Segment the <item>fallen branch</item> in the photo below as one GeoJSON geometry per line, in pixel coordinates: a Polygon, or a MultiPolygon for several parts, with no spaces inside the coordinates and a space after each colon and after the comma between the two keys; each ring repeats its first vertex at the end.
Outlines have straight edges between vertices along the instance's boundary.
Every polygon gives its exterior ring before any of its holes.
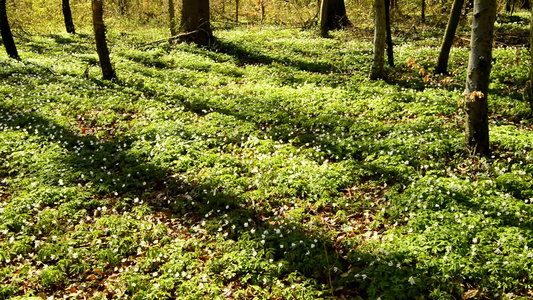
{"type": "Polygon", "coordinates": [[[169,42],[180,39],[186,36],[194,34],[198,32],[198,30],[195,30],[195,31],[184,33],[179,34],[174,36],[168,37],[170,38],[165,38],[157,40],[147,43],[136,46],[140,48],[164,42],[169,42]]]}

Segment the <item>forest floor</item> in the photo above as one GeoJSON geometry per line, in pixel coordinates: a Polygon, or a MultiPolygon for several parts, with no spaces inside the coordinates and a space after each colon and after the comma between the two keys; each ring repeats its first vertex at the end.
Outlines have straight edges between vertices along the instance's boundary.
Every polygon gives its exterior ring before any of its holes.
{"type": "MultiPolygon", "coordinates": [[[[17,38],[22,61],[9,60],[3,51],[0,60],[0,298],[23,297],[164,299],[320,299],[504,298],[533,296],[533,126],[531,110],[519,94],[528,77],[528,49],[523,45],[512,46],[510,35],[496,43],[489,101],[492,154],[484,159],[464,152],[462,96],[469,53],[466,47],[453,48],[450,61],[451,76],[432,75],[442,34],[431,31],[397,37],[395,68],[388,68],[389,77],[384,81],[368,81],[373,49],[369,39],[358,39],[355,32],[333,32],[331,39],[318,38],[316,32],[265,27],[216,30],[217,42],[209,49],[188,44],[148,43],[166,36],[165,31],[147,30],[131,32],[109,31],[112,58],[119,80],[102,81],[90,32],[74,35],[60,33],[17,38]]],[[[506,33],[529,27],[527,17],[500,21],[496,29],[506,33]]]]}

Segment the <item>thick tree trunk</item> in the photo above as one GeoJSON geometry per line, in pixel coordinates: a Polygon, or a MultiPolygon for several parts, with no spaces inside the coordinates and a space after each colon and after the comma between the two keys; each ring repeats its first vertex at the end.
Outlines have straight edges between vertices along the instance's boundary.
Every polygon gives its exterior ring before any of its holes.
{"type": "Polygon", "coordinates": [[[327,8],[328,16],[327,22],[329,30],[333,30],[342,29],[351,26],[351,23],[348,18],[346,13],[346,9],[344,0],[329,0],[327,8]]]}
{"type": "Polygon", "coordinates": [[[68,33],[75,34],[75,29],[72,17],[71,9],[70,8],[70,4],[69,0],[62,0],[62,9],[64,17],[65,27],[66,25],[66,30],[68,33]]]}
{"type": "Polygon", "coordinates": [[[109,80],[116,78],[116,75],[111,63],[106,38],[106,29],[103,20],[103,0],[92,0],[92,7],[93,25],[95,37],[97,51],[104,79],[109,80]]]}
{"type": "Polygon", "coordinates": [[[213,41],[213,37],[210,23],[209,0],[183,0],[182,15],[180,27],[180,31],[184,33],[188,33],[183,39],[189,42],[193,42],[200,45],[208,45],[213,41]]]}
{"type": "Polygon", "coordinates": [[[0,29],[3,43],[7,52],[8,56],[14,59],[20,59],[13,37],[8,20],[7,15],[6,4],[6,0],[0,0],[0,29]]]}
{"type": "Polygon", "coordinates": [[[391,25],[390,14],[391,8],[390,3],[391,5],[391,0],[385,0],[385,8],[386,30],[386,34],[387,54],[388,62],[389,66],[394,67],[394,55],[392,38],[391,25]]]}
{"type": "Polygon", "coordinates": [[[466,147],[469,152],[478,154],[487,155],[489,151],[488,102],[488,95],[489,81],[491,69],[493,33],[493,29],[496,16],[496,0],[475,0],[473,18],[471,38],[471,47],[466,84],[465,96],[467,117],[465,127],[466,147]]]}
{"type": "Polygon", "coordinates": [[[174,1],[172,0],[168,0],[169,10],[169,20],[171,36],[176,36],[177,34],[176,21],[175,16],[175,12],[174,1]]]}
{"type": "Polygon", "coordinates": [[[455,0],[453,3],[452,9],[446,29],[440,52],[436,69],[436,74],[448,74],[447,66],[449,59],[449,54],[452,46],[456,31],[458,25],[460,20],[461,15],[461,11],[465,0],[455,0]]]}
{"type": "Polygon", "coordinates": [[[320,33],[321,37],[327,37],[328,35],[328,4],[329,0],[323,0],[321,1],[320,12],[320,33]]]}
{"type": "Polygon", "coordinates": [[[373,59],[373,63],[371,69],[370,79],[372,80],[383,79],[385,74],[384,67],[384,55],[386,43],[386,35],[385,0],[374,0],[374,5],[375,33],[374,38],[373,59]]]}

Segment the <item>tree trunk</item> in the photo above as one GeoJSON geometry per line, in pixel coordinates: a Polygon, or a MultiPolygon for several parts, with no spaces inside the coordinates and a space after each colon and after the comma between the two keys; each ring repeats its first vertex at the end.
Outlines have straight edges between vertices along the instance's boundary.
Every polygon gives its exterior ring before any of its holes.
{"type": "Polygon", "coordinates": [[[328,0],[323,0],[321,1],[320,12],[320,33],[321,37],[327,37],[328,35],[328,0]]]}
{"type": "Polygon", "coordinates": [[[453,3],[452,10],[450,13],[449,20],[446,29],[440,52],[436,69],[436,74],[448,74],[447,66],[449,59],[449,55],[453,42],[458,24],[460,20],[461,15],[461,11],[465,0],[455,0],[453,3]]]}
{"type": "Polygon", "coordinates": [[[208,45],[213,41],[213,37],[210,23],[209,0],[183,0],[182,15],[180,27],[180,31],[184,33],[188,33],[183,39],[189,42],[193,42],[200,45],[208,45]]]}
{"type": "Polygon", "coordinates": [[[235,18],[237,24],[239,21],[239,0],[236,0],[236,7],[235,18]]]}
{"type": "Polygon", "coordinates": [[[346,13],[346,9],[344,0],[328,0],[327,13],[328,11],[327,17],[328,29],[331,30],[343,29],[343,28],[351,26],[351,23],[348,18],[346,13]]]}
{"type": "Polygon", "coordinates": [[[385,0],[374,0],[374,10],[375,28],[373,55],[373,63],[371,69],[370,79],[372,80],[383,79],[385,74],[384,69],[384,56],[386,40],[385,0]]]}
{"type": "Polygon", "coordinates": [[[506,0],[505,11],[507,12],[511,12],[511,1],[513,0],[506,0]]]}
{"type": "Polygon", "coordinates": [[[488,100],[488,95],[489,81],[491,69],[493,33],[494,24],[496,17],[496,0],[475,0],[472,26],[471,41],[471,48],[468,67],[465,96],[467,117],[465,127],[466,147],[469,152],[484,155],[489,154],[488,100]]]}
{"type": "Polygon", "coordinates": [[[103,20],[103,0],[92,0],[92,9],[93,25],[95,37],[97,51],[104,79],[109,80],[116,78],[116,75],[111,63],[106,38],[106,29],[103,20]]]}
{"type": "Polygon", "coordinates": [[[425,23],[425,16],[426,4],[425,0],[421,0],[421,17],[422,23],[425,23]]]}
{"type": "Polygon", "coordinates": [[[7,15],[6,4],[6,0],[0,0],[0,29],[3,43],[5,47],[8,56],[14,59],[20,59],[13,37],[8,20],[7,15]]]}
{"type": "Polygon", "coordinates": [[[175,36],[177,35],[175,13],[174,1],[172,0],[168,0],[169,10],[169,20],[171,36],[175,36]]]}
{"type": "Polygon", "coordinates": [[[69,0],[62,0],[62,9],[64,17],[65,27],[66,25],[66,30],[68,33],[75,34],[75,29],[72,17],[69,0]]]}
{"type": "Polygon", "coordinates": [[[526,83],[526,85],[523,92],[523,97],[525,101],[529,103],[531,109],[533,112],[533,9],[531,9],[530,30],[530,62],[529,79],[526,83]]]}
{"type": "Polygon", "coordinates": [[[390,17],[391,5],[391,0],[385,0],[385,12],[386,30],[386,34],[387,54],[388,62],[389,66],[394,67],[394,55],[392,38],[391,25],[390,17]]]}

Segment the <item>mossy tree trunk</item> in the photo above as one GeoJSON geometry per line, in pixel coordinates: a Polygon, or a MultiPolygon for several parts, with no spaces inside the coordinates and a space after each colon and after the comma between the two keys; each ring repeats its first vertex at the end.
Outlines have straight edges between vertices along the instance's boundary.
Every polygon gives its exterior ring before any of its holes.
{"type": "Polygon", "coordinates": [[[6,0],[0,0],[0,29],[3,43],[7,53],[10,58],[16,59],[20,59],[13,37],[10,27],[7,15],[6,0]]]}
{"type": "Polygon", "coordinates": [[[327,14],[328,18],[327,19],[328,29],[333,30],[342,29],[351,26],[351,22],[349,20],[347,16],[345,4],[344,0],[328,0],[327,7],[327,14]]]}
{"type": "Polygon", "coordinates": [[[169,10],[169,20],[171,36],[176,36],[177,34],[176,22],[175,13],[174,1],[172,0],[168,0],[169,10]]]}
{"type": "Polygon", "coordinates": [[[92,9],[93,25],[95,37],[97,51],[99,58],[100,65],[102,70],[103,78],[109,80],[116,78],[116,74],[110,61],[109,52],[106,39],[106,30],[103,19],[103,0],[92,0],[92,9]]]}
{"type": "Polygon", "coordinates": [[[329,0],[323,0],[321,1],[320,10],[320,33],[321,37],[327,37],[328,35],[328,4],[329,0]]]}
{"type": "Polygon", "coordinates": [[[394,55],[392,38],[391,23],[390,15],[391,9],[391,0],[385,0],[385,11],[386,33],[387,55],[389,66],[394,67],[394,55]]]}
{"type": "Polygon", "coordinates": [[[446,29],[443,41],[441,45],[441,49],[439,54],[438,61],[436,69],[436,74],[448,74],[447,68],[449,57],[450,51],[452,46],[456,31],[458,25],[460,20],[462,8],[464,4],[464,0],[454,0],[448,23],[446,29]]]}
{"type": "Polygon", "coordinates": [[[180,31],[187,34],[183,38],[183,40],[201,45],[208,45],[214,40],[211,28],[210,21],[209,0],[183,0],[183,4],[181,18],[180,31]]]}
{"type": "Polygon", "coordinates": [[[493,32],[494,24],[496,17],[496,9],[497,5],[496,0],[474,0],[474,6],[471,39],[471,46],[466,83],[465,100],[465,106],[467,115],[465,127],[466,147],[470,153],[485,155],[489,153],[488,100],[489,81],[492,64],[492,54],[493,32]]]}
{"type": "Polygon", "coordinates": [[[374,0],[374,21],[375,25],[374,28],[375,32],[374,36],[373,59],[371,70],[370,79],[373,80],[382,79],[385,77],[384,64],[384,60],[386,41],[386,33],[385,0],[374,0]]]}
{"type": "Polygon", "coordinates": [[[70,5],[70,1],[68,0],[62,0],[62,8],[66,30],[68,33],[75,34],[75,27],[73,22],[71,10],[70,5]]]}

